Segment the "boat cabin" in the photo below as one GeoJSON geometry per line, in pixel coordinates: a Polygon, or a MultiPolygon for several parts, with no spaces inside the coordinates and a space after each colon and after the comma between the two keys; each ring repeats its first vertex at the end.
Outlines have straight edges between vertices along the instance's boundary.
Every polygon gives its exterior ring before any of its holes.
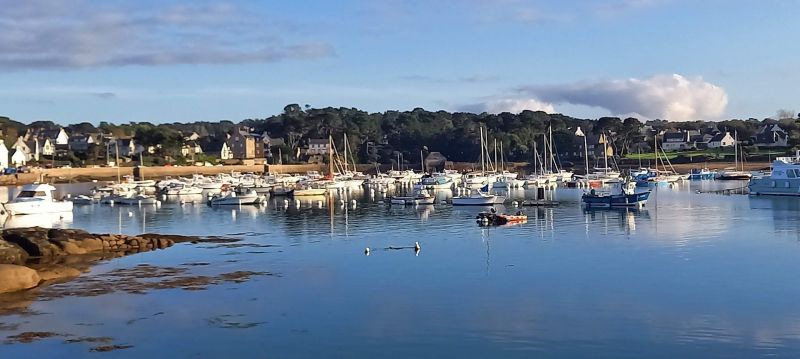
{"type": "Polygon", "coordinates": [[[22,187],[21,191],[17,195],[13,202],[20,202],[25,201],[40,200],[53,201],[53,194],[56,188],[51,185],[47,184],[30,184],[22,187]]]}

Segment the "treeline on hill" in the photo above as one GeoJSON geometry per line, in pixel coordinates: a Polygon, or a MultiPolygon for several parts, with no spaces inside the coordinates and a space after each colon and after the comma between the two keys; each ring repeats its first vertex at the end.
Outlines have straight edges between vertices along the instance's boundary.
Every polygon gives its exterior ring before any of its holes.
{"type": "MultiPolygon", "coordinates": [[[[308,139],[326,139],[329,135],[333,136],[337,148],[341,150],[343,137],[346,133],[350,148],[362,163],[391,163],[400,153],[406,162],[416,163],[421,152],[439,151],[451,161],[475,162],[479,157],[480,127],[486,128],[490,142],[502,143],[505,158],[510,161],[530,161],[533,157],[533,144],[536,140],[541,151],[542,137],[551,125],[554,143],[560,154],[581,153],[583,140],[574,135],[578,125],[589,137],[603,132],[610,133],[617,155],[623,156],[636,145],[647,144],[645,124],[655,130],[679,130],[701,129],[713,125],[723,131],[737,131],[740,139],[749,139],[764,123],[779,123],[790,135],[790,146],[795,147],[800,141],[800,127],[795,119],[774,120],[738,119],[714,122],[670,122],[657,120],[644,123],[635,118],[602,117],[596,120],[581,119],[559,114],[549,114],[539,111],[524,111],[518,114],[504,113],[500,114],[430,111],[419,108],[409,111],[388,111],[381,113],[371,113],[353,108],[312,108],[291,104],[286,106],[281,114],[259,119],[247,119],[237,124],[229,121],[156,124],[145,122],[133,122],[126,124],[101,123],[95,126],[87,122],[65,126],[67,133],[109,133],[115,136],[132,136],[141,145],[161,145],[166,150],[179,151],[184,136],[195,132],[207,142],[220,143],[238,126],[246,126],[256,133],[267,132],[271,138],[282,138],[284,143],[281,147],[284,163],[293,161],[298,150],[303,147],[308,139]]],[[[57,128],[56,123],[41,121],[26,125],[0,116],[0,125],[8,147],[28,128],[57,128]]]]}

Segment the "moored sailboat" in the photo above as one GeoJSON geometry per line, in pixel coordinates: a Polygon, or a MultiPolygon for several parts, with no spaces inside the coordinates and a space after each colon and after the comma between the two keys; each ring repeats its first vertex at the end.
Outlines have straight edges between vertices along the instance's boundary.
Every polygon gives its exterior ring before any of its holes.
{"type": "Polygon", "coordinates": [[[717,179],[722,180],[748,180],[752,178],[752,173],[744,171],[744,157],[740,162],[739,158],[739,154],[738,131],[735,131],[734,136],[734,145],[735,159],[733,168],[727,168],[717,173],[717,179]]]}

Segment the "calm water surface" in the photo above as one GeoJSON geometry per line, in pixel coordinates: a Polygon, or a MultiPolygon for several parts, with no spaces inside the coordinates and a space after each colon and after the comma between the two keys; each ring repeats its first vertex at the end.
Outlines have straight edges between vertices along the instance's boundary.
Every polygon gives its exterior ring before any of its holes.
{"type": "MultiPolygon", "coordinates": [[[[382,357],[447,358],[482,357],[645,358],[800,356],[800,201],[795,198],[771,198],[696,192],[743,186],[737,182],[686,183],[673,188],[657,188],[645,210],[583,210],[578,202],[581,189],[560,189],[554,194],[562,203],[558,208],[527,208],[528,224],[487,229],[477,227],[473,218],[480,208],[455,208],[444,204],[427,207],[392,207],[380,204],[366,192],[352,192],[346,206],[320,198],[284,208],[282,199],[272,200],[267,208],[212,208],[202,204],[165,203],[161,207],[77,206],[71,218],[23,217],[6,220],[6,226],[47,225],[126,234],[147,232],[242,237],[241,246],[180,244],[172,248],[101,262],[81,278],[108,280],[107,273],[144,264],[182,269],[193,275],[216,275],[238,271],[269,272],[240,283],[225,281],[209,285],[203,290],[151,289],[140,295],[122,292],[31,301],[28,313],[0,316],[0,338],[26,331],[47,331],[79,337],[112,337],[116,343],[134,347],[100,354],[89,352],[90,345],[65,344],[63,336],[29,343],[0,345],[0,358],[85,357],[133,358],[154,357],[382,357]],[[412,246],[418,240],[423,248],[417,255],[412,249],[386,250],[391,246],[412,246]],[[364,256],[364,247],[372,247],[371,255],[364,256]]],[[[72,185],[67,191],[87,190],[88,186],[72,185]]],[[[525,191],[514,191],[511,196],[522,197],[525,191]]],[[[73,282],[57,286],[68,289],[73,282]]]]}

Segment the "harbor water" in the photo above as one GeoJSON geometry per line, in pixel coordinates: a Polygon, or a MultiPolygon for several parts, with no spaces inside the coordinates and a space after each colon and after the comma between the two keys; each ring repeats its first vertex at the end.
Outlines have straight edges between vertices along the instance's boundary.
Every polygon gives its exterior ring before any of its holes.
{"type": "MultiPolygon", "coordinates": [[[[167,201],[159,206],[76,205],[72,216],[22,216],[5,219],[6,227],[37,225],[83,229],[98,233],[160,233],[234,238],[241,241],[190,244],[98,262],[78,279],[0,301],[0,340],[25,332],[47,332],[53,335],[29,342],[9,340],[0,345],[0,358],[83,357],[94,355],[111,358],[182,357],[373,358],[468,358],[472,357],[545,358],[659,358],[800,357],[800,230],[800,203],[797,199],[711,193],[722,188],[741,188],[744,183],[705,181],[654,188],[649,203],[642,209],[585,210],[580,204],[581,189],[557,189],[553,195],[561,204],[551,208],[525,207],[528,223],[505,227],[478,227],[473,218],[484,208],[454,207],[439,202],[452,194],[444,192],[434,206],[392,206],[381,203],[382,194],[363,190],[293,201],[274,197],[263,207],[208,207],[201,196],[167,201]],[[101,338],[120,347],[100,355],[89,352],[96,344],[74,338],[101,338]]],[[[511,199],[501,211],[518,211],[511,203],[535,192],[521,189],[509,192],[511,199]]],[[[92,185],[61,185],[60,193],[87,191],[92,185]]]]}

